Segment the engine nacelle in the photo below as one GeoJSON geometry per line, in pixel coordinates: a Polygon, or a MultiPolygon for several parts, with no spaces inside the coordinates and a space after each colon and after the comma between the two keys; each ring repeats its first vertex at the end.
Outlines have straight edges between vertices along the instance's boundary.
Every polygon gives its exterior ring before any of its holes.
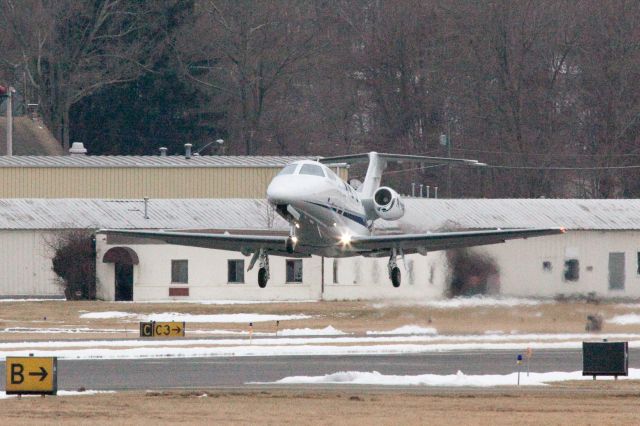
{"type": "Polygon", "coordinates": [[[376,190],[373,197],[375,213],[382,219],[387,220],[396,220],[401,218],[405,212],[405,208],[400,198],[399,194],[389,187],[381,187],[376,190]]]}

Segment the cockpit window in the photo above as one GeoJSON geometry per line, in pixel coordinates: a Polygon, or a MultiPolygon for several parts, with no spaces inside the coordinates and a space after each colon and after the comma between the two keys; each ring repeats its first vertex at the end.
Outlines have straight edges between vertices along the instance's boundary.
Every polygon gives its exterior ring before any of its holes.
{"type": "Polygon", "coordinates": [[[289,164],[281,170],[278,174],[279,175],[286,175],[293,174],[295,171],[298,165],[296,164],[289,164]]]}
{"type": "Polygon", "coordinates": [[[303,165],[300,170],[299,174],[303,175],[313,175],[318,176],[325,177],[322,167],[314,164],[303,164],[303,165]]]}

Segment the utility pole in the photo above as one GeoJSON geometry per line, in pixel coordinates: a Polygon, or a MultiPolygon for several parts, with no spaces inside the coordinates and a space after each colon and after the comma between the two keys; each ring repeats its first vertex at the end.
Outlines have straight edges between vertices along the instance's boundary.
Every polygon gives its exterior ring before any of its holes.
{"type": "MultiPolygon", "coordinates": [[[[447,156],[449,159],[452,158],[452,146],[450,132],[450,125],[447,119],[447,134],[440,134],[440,144],[447,147],[447,156]]],[[[451,176],[452,172],[452,168],[451,164],[447,164],[447,197],[450,198],[452,197],[451,176]]]]}
{"type": "Polygon", "coordinates": [[[13,87],[9,86],[7,94],[7,110],[6,114],[7,122],[6,128],[7,134],[6,138],[7,156],[12,156],[13,148],[13,143],[12,139],[13,133],[12,101],[12,95],[15,90],[13,87]]]}
{"type": "Polygon", "coordinates": [[[7,120],[6,129],[6,140],[7,156],[12,156],[12,140],[13,132],[12,127],[13,122],[12,117],[12,96],[16,89],[10,86],[7,88],[3,86],[0,86],[0,97],[6,97],[7,99],[6,122],[7,120]]]}

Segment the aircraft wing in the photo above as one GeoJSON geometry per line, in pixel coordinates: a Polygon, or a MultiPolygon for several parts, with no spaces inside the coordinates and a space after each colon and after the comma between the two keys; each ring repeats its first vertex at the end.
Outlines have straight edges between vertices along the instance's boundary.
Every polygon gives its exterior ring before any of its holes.
{"type": "Polygon", "coordinates": [[[114,236],[124,239],[123,243],[133,244],[138,240],[142,239],[148,242],[163,242],[168,244],[189,246],[234,251],[238,251],[246,254],[253,253],[260,249],[264,249],[271,253],[286,252],[287,236],[248,235],[234,234],[194,233],[189,232],[155,231],[113,230],[100,230],[99,233],[106,234],[108,238],[114,236]]]}
{"type": "MultiPolygon", "coordinates": [[[[382,153],[375,153],[377,158],[386,162],[405,163],[434,164],[455,164],[473,166],[485,166],[486,164],[478,162],[477,160],[467,159],[413,155],[382,153]]],[[[347,164],[366,163],[370,161],[370,153],[364,153],[360,154],[354,154],[339,156],[319,158],[318,161],[325,164],[347,164]]]]}
{"type": "Polygon", "coordinates": [[[393,249],[401,250],[407,254],[423,251],[434,251],[465,247],[502,243],[510,239],[516,239],[548,235],[560,234],[566,231],[562,228],[551,228],[547,229],[527,229],[493,230],[450,232],[415,234],[409,234],[387,235],[364,237],[355,236],[351,238],[350,246],[352,250],[363,254],[375,252],[388,252],[393,249]]]}

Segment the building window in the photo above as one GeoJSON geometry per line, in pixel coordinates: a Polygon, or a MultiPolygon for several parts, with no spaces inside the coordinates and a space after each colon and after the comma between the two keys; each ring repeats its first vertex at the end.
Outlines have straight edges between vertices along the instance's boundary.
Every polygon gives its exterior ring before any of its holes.
{"type": "Polygon", "coordinates": [[[551,271],[552,269],[552,265],[551,261],[543,261],[542,264],[543,270],[547,272],[551,271]]]}
{"type": "Polygon", "coordinates": [[[338,283],[338,259],[334,259],[333,262],[333,283],[336,284],[338,283]]]}
{"type": "Polygon", "coordinates": [[[637,274],[640,275],[640,251],[638,252],[637,253],[637,274]]]}
{"type": "Polygon", "coordinates": [[[576,259],[569,259],[565,260],[564,267],[564,281],[578,281],[579,277],[579,261],[576,259]]]}
{"type": "Polygon", "coordinates": [[[228,260],[228,283],[244,283],[244,260],[228,260]]]}
{"type": "Polygon", "coordinates": [[[184,283],[184,284],[188,283],[188,260],[172,260],[171,263],[172,268],[171,269],[171,282],[174,283],[184,283]]]}
{"type": "Polygon", "coordinates": [[[286,261],[286,281],[289,283],[301,283],[303,274],[302,265],[302,259],[291,259],[286,261]]]}

